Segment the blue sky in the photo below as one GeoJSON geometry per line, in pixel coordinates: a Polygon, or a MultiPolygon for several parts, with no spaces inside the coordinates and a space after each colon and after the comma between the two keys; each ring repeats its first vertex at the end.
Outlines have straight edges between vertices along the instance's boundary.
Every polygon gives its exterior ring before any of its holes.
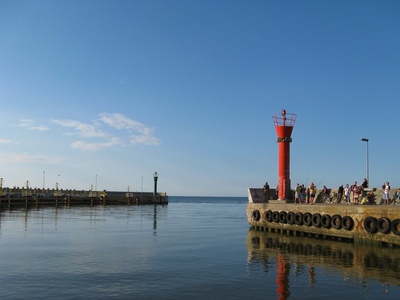
{"type": "Polygon", "coordinates": [[[61,188],[88,189],[97,182],[98,190],[142,190],[152,191],[154,171],[159,173],[159,190],[171,195],[220,196],[247,196],[247,187],[260,187],[268,180],[273,187],[278,181],[278,147],[272,115],[284,109],[297,115],[291,146],[291,184],[313,182],[331,187],[362,180],[366,175],[366,144],[361,138],[369,138],[370,185],[380,186],[383,181],[390,181],[392,186],[400,186],[399,168],[400,58],[400,1],[87,1],[67,1],[0,1],[0,174],[6,186],[23,186],[28,179],[31,186],[51,188],[58,182],[61,188]]]}

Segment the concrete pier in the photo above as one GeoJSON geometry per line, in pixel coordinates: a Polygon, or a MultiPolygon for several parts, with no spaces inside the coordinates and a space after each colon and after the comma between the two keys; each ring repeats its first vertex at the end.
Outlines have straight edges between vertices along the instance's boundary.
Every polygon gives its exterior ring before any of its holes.
{"type": "Polygon", "coordinates": [[[258,188],[252,191],[249,190],[249,201],[246,212],[249,224],[257,230],[264,231],[270,231],[293,234],[304,234],[325,237],[331,237],[369,243],[383,243],[395,245],[400,245],[400,205],[353,205],[330,203],[315,203],[315,205],[286,203],[277,201],[270,201],[262,203],[260,199],[257,200],[258,195],[262,195],[258,188]]]}
{"type": "Polygon", "coordinates": [[[107,205],[105,204],[116,205],[120,204],[123,205],[132,204],[136,205],[149,204],[168,204],[168,197],[166,193],[160,193],[154,194],[150,192],[132,192],[110,191],[100,191],[96,192],[92,191],[62,190],[14,189],[3,188],[0,197],[0,208],[5,207],[27,205],[56,205],[60,204],[75,205],[107,205]]]}

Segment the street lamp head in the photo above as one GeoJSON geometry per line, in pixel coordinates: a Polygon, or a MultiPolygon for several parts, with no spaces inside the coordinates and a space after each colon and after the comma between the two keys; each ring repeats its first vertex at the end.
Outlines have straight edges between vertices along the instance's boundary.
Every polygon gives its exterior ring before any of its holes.
{"type": "Polygon", "coordinates": [[[361,138],[361,142],[362,141],[368,142],[370,140],[366,138],[361,138]]]}

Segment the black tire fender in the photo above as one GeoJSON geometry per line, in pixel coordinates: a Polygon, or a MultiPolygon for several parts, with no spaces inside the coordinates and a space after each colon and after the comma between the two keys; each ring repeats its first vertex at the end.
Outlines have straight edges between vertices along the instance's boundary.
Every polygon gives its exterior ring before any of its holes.
{"type": "Polygon", "coordinates": [[[307,226],[311,226],[312,224],[312,214],[308,212],[307,212],[303,214],[303,224],[307,226]]]}
{"type": "Polygon", "coordinates": [[[267,222],[272,222],[272,212],[271,210],[267,210],[265,213],[265,217],[267,222]]]}
{"type": "Polygon", "coordinates": [[[386,234],[390,232],[391,230],[391,223],[389,219],[385,217],[382,217],[377,220],[377,230],[382,233],[386,234]]]}
{"type": "Polygon", "coordinates": [[[287,214],[286,219],[288,224],[293,225],[295,220],[295,216],[294,212],[290,211],[287,214]]]}
{"type": "Polygon", "coordinates": [[[273,211],[272,214],[272,218],[273,222],[278,223],[279,221],[279,212],[277,211],[273,211]]]}
{"type": "Polygon", "coordinates": [[[400,236],[400,219],[396,219],[391,222],[391,230],[393,234],[398,235],[400,236]]]}
{"type": "Polygon", "coordinates": [[[261,215],[259,211],[260,210],[254,210],[252,213],[252,219],[256,221],[259,221],[261,217],[261,215]]]}
{"type": "Polygon", "coordinates": [[[349,216],[344,216],[341,221],[341,225],[345,230],[349,230],[349,231],[353,229],[354,225],[354,220],[349,216]]]}
{"type": "Polygon", "coordinates": [[[377,222],[376,218],[370,216],[366,218],[365,219],[363,223],[364,227],[364,228],[367,232],[371,233],[375,233],[377,230],[377,222]]]}
{"type": "Polygon", "coordinates": [[[342,225],[341,226],[342,217],[340,215],[336,214],[332,216],[331,221],[331,226],[336,229],[340,229],[342,225]]]}
{"type": "Polygon", "coordinates": [[[311,222],[312,220],[312,225],[316,227],[320,227],[321,225],[321,215],[319,213],[315,213],[312,215],[311,222]]]}
{"type": "Polygon", "coordinates": [[[282,223],[287,223],[287,212],[285,211],[281,211],[279,214],[279,222],[282,223]]]}
{"type": "Polygon", "coordinates": [[[294,223],[297,225],[301,225],[299,226],[303,225],[303,214],[300,212],[296,212],[298,213],[295,213],[294,219],[294,223]]]}
{"type": "Polygon", "coordinates": [[[331,216],[327,214],[323,214],[321,217],[321,223],[322,227],[329,229],[331,226],[331,216]]]}

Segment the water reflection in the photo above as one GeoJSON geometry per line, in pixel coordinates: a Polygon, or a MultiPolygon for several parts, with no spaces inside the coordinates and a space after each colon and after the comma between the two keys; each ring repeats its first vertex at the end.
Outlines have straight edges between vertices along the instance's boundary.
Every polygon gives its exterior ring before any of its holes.
{"type": "Polygon", "coordinates": [[[154,205],[153,220],[153,235],[156,236],[157,232],[157,205],[154,205]]]}
{"type": "Polygon", "coordinates": [[[112,218],[116,218],[120,220],[126,220],[127,224],[133,222],[143,224],[143,220],[152,220],[153,237],[157,235],[157,218],[166,217],[168,205],[126,205],[126,211],[122,205],[57,205],[45,206],[25,206],[0,208],[0,230],[3,222],[10,221],[14,223],[23,223],[24,231],[34,228],[35,230],[46,227],[49,230],[48,224],[54,223],[54,231],[58,231],[58,223],[67,220],[88,220],[91,225],[95,227],[100,222],[104,222],[108,219],[112,218]]]}
{"type": "Polygon", "coordinates": [[[285,235],[278,233],[256,231],[251,228],[247,235],[248,264],[253,267],[262,266],[262,270],[267,273],[276,272],[277,291],[280,299],[288,299],[290,295],[290,280],[306,280],[311,288],[318,279],[315,270],[319,268],[339,275],[343,281],[360,282],[365,289],[364,294],[368,294],[368,281],[372,279],[382,284],[382,292],[387,292],[388,286],[399,286],[400,272],[400,249],[366,244],[357,244],[321,239],[285,235]]]}

